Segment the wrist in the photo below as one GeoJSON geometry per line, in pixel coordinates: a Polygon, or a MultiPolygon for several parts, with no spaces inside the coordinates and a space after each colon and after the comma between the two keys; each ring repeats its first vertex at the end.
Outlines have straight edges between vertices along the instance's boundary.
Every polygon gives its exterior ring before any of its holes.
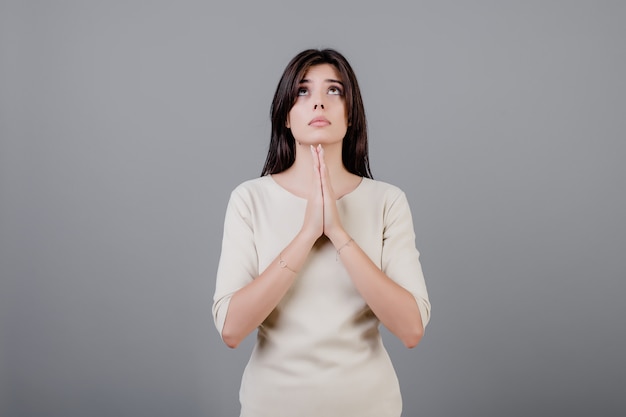
{"type": "Polygon", "coordinates": [[[351,239],[351,237],[345,230],[341,229],[337,231],[332,233],[327,234],[327,236],[337,250],[339,248],[351,239]]]}
{"type": "Polygon", "coordinates": [[[302,228],[298,234],[297,233],[296,239],[301,239],[312,247],[315,243],[319,237],[319,235],[304,228],[303,229],[302,228]]]}

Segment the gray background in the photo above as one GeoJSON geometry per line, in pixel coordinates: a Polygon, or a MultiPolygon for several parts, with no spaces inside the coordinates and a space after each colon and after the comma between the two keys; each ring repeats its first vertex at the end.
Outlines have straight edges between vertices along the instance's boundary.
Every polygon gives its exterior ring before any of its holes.
{"type": "Polygon", "coordinates": [[[626,123],[626,1],[438,1],[367,5],[362,2],[248,2],[218,6],[208,1],[151,2],[125,1],[2,1],[0,8],[0,376],[0,415],[13,417],[156,416],[237,416],[239,379],[252,345],[251,337],[235,351],[220,343],[210,312],[225,206],[233,186],[260,173],[269,140],[269,104],[281,72],[291,57],[307,47],[335,47],[347,56],[359,77],[370,123],[372,168],[376,178],[399,185],[408,193],[434,311],[422,344],[409,351],[385,332],[385,340],[402,382],[406,416],[614,416],[626,414],[626,308],[625,133],[626,123]]]}

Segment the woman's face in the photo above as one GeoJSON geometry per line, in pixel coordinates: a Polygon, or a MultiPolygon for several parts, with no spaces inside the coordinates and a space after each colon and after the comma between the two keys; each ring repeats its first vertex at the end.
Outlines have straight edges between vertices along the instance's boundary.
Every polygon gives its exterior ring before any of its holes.
{"type": "Polygon", "coordinates": [[[329,144],[342,141],[347,131],[347,115],[343,83],[335,67],[329,64],[320,64],[309,68],[304,77],[299,84],[298,94],[295,103],[289,112],[286,123],[297,142],[308,145],[329,144]]]}

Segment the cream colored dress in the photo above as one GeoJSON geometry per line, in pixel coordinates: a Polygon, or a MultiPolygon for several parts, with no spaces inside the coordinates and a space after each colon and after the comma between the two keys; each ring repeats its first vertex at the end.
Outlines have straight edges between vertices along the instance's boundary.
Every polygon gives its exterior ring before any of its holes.
{"type": "MultiPolygon", "coordinates": [[[[378,330],[379,322],[356,289],[329,240],[322,236],[316,243],[290,289],[275,309],[257,330],[257,341],[243,376],[240,391],[241,417],[397,417],[401,416],[402,402],[397,377],[378,330]]],[[[226,211],[222,249],[218,270],[213,309],[215,324],[221,334],[232,294],[263,272],[293,238],[302,226],[307,201],[292,194],[277,184],[270,175],[242,183],[233,191],[226,211]]],[[[396,187],[379,181],[364,178],[356,189],[338,200],[337,204],[343,227],[378,267],[414,295],[425,327],[430,317],[430,305],[417,250],[410,208],[404,193],[396,187]]]]}

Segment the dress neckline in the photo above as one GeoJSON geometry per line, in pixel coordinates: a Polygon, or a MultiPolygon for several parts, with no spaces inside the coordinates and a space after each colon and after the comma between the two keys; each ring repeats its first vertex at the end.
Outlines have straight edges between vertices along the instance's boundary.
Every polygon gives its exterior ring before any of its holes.
{"type": "MultiPolygon", "coordinates": [[[[276,181],[271,174],[265,176],[268,177],[271,183],[272,183],[284,192],[293,197],[300,200],[306,201],[307,199],[299,196],[288,190],[276,181]]],[[[350,191],[337,199],[339,201],[357,192],[363,185],[367,179],[366,177],[361,177],[361,179],[355,188],[350,191]]]]}

